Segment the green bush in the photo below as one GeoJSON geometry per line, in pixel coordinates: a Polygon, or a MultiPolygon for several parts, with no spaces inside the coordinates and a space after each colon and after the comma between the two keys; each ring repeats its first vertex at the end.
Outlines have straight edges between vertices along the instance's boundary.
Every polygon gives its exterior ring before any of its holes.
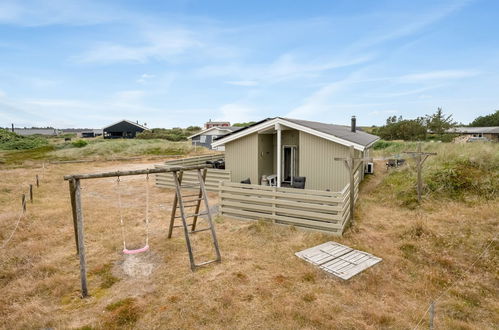
{"type": "Polygon", "coordinates": [[[0,129],[0,150],[22,150],[33,149],[48,145],[48,140],[44,138],[40,137],[32,136],[22,136],[4,129],[0,129]]]}
{"type": "Polygon", "coordinates": [[[400,145],[400,143],[398,142],[387,141],[383,140],[379,140],[373,145],[373,149],[375,150],[379,150],[388,148],[388,147],[396,145],[400,145]]]}
{"type": "Polygon", "coordinates": [[[80,140],[82,139],[74,141],[70,144],[74,147],[80,148],[84,147],[88,145],[88,142],[84,140],[80,140]]]}
{"type": "Polygon", "coordinates": [[[429,190],[435,193],[442,194],[454,198],[459,198],[466,194],[471,194],[488,199],[492,199],[498,196],[499,192],[499,164],[495,164],[491,166],[484,165],[470,159],[461,158],[459,159],[452,159],[445,162],[439,167],[430,172],[426,180],[429,190]]]}

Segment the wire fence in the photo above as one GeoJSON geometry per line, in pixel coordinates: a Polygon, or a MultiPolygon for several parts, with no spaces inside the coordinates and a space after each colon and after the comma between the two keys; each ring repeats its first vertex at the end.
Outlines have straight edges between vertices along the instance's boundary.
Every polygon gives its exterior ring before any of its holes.
{"type": "Polygon", "coordinates": [[[33,203],[34,197],[34,187],[40,187],[41,181],[45,176],[45,163],[43,163],[41,170],[42,175],[36,174],[34,178],[34,184],[28,184],[26,192],[25,187],[22,188],[21,201],[21,209],[18,216],[13,229],[6,239],[1,243],[0,249],[5,248],[10,241],[11,241],[18,229],[22,219],[26,217],[27,209],[27,203],[28,199],[25,196],[29,196],[30,203],[33,203]]]}

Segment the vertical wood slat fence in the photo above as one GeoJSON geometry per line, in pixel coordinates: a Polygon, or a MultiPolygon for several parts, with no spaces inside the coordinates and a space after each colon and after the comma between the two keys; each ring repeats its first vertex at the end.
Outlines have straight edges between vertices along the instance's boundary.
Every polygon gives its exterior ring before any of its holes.
{"type": "MultiPolygon", "coordinates": [[[[166,161],[164,165],[155,165],[155,168],[167,168],[170,166],[182,166],[201,165],[206,164],[206,161],[213,161],[223,159],[225,155],[222,153],[216,154],[206,155],[166,161]]],[[[207,170],[205,185],[206,190],[212,192],[218,192],[219,188],[219,183],[222,181],[230,181],[231,172],[229,170],[215,169],[211,168],[207,170]]],[[[156,180],[155,182],[157,187],[168,188],[174,189],[175,185],[172,173],[162,173],[156,175],[156,180]]],[[[182,184],[184,185],[194,185],[198,184],[197,173],[187,171],[183,173],[182,184]]]]}
{"type": "MultiPolygon", "coordinates": [[[[349,184],[341,192],[331,192],[314,190],[270,187],[269,186],[251,185],[220,181],[220,211],[222,215],[248,220],[266,220],[274,223],[324,231],[340,236],[348,222],[350,212],[349,205],[349,184]]],[[[359,171],[355,178],[355,199],[358,199],[358,185],[360,181],[359,171]]]]}

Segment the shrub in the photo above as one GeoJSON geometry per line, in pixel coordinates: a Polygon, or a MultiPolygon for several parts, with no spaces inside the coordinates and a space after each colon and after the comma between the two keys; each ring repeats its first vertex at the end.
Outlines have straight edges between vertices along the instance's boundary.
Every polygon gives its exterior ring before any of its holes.
{"type": "Polygon", "coordinates": [[[88,142],[84,140],[79,139],[81,140],[72,141],[74,142],[71,143],[73,147],[81,148],[87,146],[88,144],[88,142]]]}
{"type": "Polygon", "coordinates": [[[0,150],[22,150],[33,149],[48,145],[47,139],[39,137],[33,136],[22,136],[4,129],[0,129],[0,150]]]}
{"type": "Polygon", "coordinates": [[[492,199],[498,196],[499,190],[499,164],[496,164],[489,168],[471,159],[460,158],[458,159],[452,159],[445,162],[439,167],[430,172],[427,179],[428,187],[430,191],[444,194],[454,198],[461,197],[465,194],[470,193],[488,199],[492,199]]]}

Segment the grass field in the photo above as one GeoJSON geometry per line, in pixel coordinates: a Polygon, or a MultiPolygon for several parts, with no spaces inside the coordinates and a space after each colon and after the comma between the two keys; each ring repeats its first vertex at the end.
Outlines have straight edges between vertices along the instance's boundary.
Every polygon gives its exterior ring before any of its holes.
{"type": "MultiPolygon", "coordinates": [[[[125,177],[118,187],[114,179],[86,180],[83,185],[90,298],[79,298],[79,276],[67,185],[62,179],[64,174],[120,169],[149,167],[146,163],[102,163],[49,165],[45,170],[40,187],[35,189],[35,197],[12,240],[0,253],[0,326],[5,329],[42,328],[116,329],[120,328],[283,329],[413,329],[432,300],[444,293],[436,303],[436,329],[495,329],[499,323],[498,276],[499,257],[496,236],[499,220],[498,191],[475,191],[476,183],[487,182],[494,189],[497,183],[499,150],[497,145],[475,145],[427,144],[424,149],[439,152],[425,164],[425,178],[428,183],[422,207],[409,202],[414,194],[412,164],[399,170],[387,172],[381,160],[376,163],[376,175],[370,176],[362,183],[355,224],[341,238],[258,222],[248,222],[218,217],[216,222],[223,262],[191,273],[183,236],[178,230],[170,241],[166,238],[173,191],[154,187],[150,178],[151,204],[150,252],[134,257],[123,256],[117,199],[118,188],[122,195],[130,246],[143,244],[144,235],[145,179],[125,177]],[[332,240],[383,257],[382,262],[346,282],[331,277],[294,256],[295,252],[328,241],[332,240]],[[471,182],[457,183],[452,173],[460,170],[470,172],[471,182]],[[430,183],[449,186],[429,188],[430,183]]],[[[0,184],[0,243],[4,242],[13,228],[20,210],[20,195],[42,169],[33,166],[3,169],[0,184]]],[[[207,238],[200,233],[195,241],[199,253],[207,258],[207,238]]],[[[210,194],[211,203],[217,203],[217,194],[210,194]]],[[[377,155],[385,155],[386,151],[378,150],[377,155]]],[[[427,317],[420,328],[427,327],[427,317]]]]}
{"type": "Polygon", "coordinates": [[[30,163],[42,161],[59,161],[92,159],[99,160],[123,157],[171,155],[184,155],[192,153],[202,153],[208,151],[203,148],[194,149],[189,141],[174,142],[156,139],[111,139],[93,138],[95,139],[75,140],[71,142],[66,142],[62,139],[49,139],[50,144],[27,150],[0,150],[0,164],[13,165],[21,165],[25,163],[30,163]],[[80,141],[85,143],[79,144],[80,141]]]}

